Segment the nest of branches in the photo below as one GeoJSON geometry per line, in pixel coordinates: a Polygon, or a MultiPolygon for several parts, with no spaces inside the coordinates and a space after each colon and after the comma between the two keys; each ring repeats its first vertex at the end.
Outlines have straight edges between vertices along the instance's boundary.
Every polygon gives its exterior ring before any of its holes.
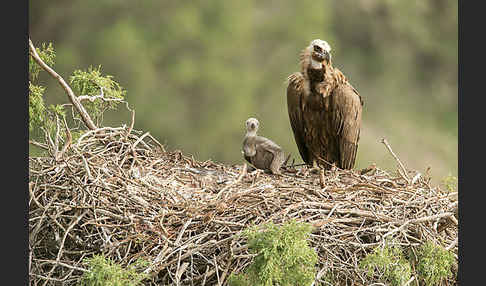
{"type": "MultiPolygon", "coordinates": [[[[290,219],[312,224],[314,229],[309,239],[310,244],[318,253],[318,277],[329,270],[333,270],[336,280],[345,285],[369,285],[372,281],[358,267],[359,261],[376,247],[387,243],[413,248],[429,240],[453,251],[457,257],[457,195],[430,185],[430,178],[420,173],[409,171],[391,175],[377,167],[362,171],[337,169],[313,174],[306,168],[286,166],[282,176],[267,174],[260,171],[249,171],[246,164],[229,166],[211,161],[201,162],[178,151],[169,152],[148,133],[144,134],[126,127],[110,128],[104,127],[86,132],[79,140],[49,157],[29,157],[29,264],[30,280],[33,285],[75,284],[88,268],[82,259],[100,253],[126,266],[141,257],[151,263],[144,271],[151,276],[143,282],[152,285],[225,285],[230,273],[238,273],[251,263],[254,255],[249,252],[242,230],[251,225],[273,222],[279,224],[290,219]]],[[[446,283],[455,284],[455,278],[446,283]]]]}

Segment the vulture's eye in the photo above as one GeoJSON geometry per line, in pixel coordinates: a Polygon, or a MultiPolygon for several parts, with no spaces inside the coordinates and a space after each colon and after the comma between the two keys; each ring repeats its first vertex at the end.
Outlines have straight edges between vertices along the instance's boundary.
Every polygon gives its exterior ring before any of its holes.
{"type": "Polygon", "coordinates": [[[318,46],[314,46],[314,50],[317,52],[322,52],[322,48],[318,46]]]}

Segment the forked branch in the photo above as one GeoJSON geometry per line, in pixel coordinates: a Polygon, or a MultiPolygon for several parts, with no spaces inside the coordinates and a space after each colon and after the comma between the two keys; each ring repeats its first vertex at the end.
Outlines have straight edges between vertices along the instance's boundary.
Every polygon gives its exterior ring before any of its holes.
{"type": "Polygon", "coordinates": [[[70,101],[79,113],[82,119],[85,124],[89,129],[93,130],[98,129],[94,123],[82,104],[81,104],[70,87],[60,75],[58,74],[43,61],[38,54],[32,42],[29,37],[29,42],[30,54],[37,63],[47,72],[58,81],[61,86],[66,92],[70,101]]]}

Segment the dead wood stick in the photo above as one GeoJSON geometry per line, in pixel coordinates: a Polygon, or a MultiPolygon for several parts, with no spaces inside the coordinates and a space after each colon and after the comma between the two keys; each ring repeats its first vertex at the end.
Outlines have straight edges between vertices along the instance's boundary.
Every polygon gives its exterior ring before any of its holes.
{"type": "Polygon", "coordinates": [[[231,257],[230,257],[227,263],[227,265],[224,271],[221,276],[221,284],[218,285],[223,285],[224,282],[226,278],[226,276],[228,272],[231,265],[232,259],[231,257]]]}
{"type": "Polygon", "coordinates": [[[247,174],[247,166],[246,162],[243,166],[242,170],[237,179],[234,183],[235,184],[241,182],[242,178],[247,174]]]}
{"type": "MultiPolygon", "coordinates": [[[[216,244],[216,242],[215,240],[211,240],[194,248],[190,250],[180,257],[181,261],[182,260],[197,252],[210,244],[216,244]]],[[[165,263],[157,268],[159,269],[163,269],[175,263],[180,258],[175,258],[170,261],[165,263]]],[[[192,247],[195,245],[191,243],[192,244],[183,246],[181,247],[188,248],[192,247]]],[[[174,252],[168,255],[166,256],[169,257],[174,253],[174,252]]]]}
{"type": "Polygon", "coordinates": [[[209,265],[207,265],[205,273],[198,276],[194,278],[194,282],[198,282],[196,281],[203,279],[202,284],[200,285],[204,286],[206,283],[207,277],[211,277],[215,272],[216,270],[214,269],[210,271],[209,270],[209,265]]]}
{"type": "Polygon", "coordinates": [[[452,215],[448,217],[457,227],[458,224],[458,220],[454,217],[456,216],[452,215]]]}
{"type": "MultiPolygon", "coordinates": [[[[245,162],[244,164],[241,171],[236,180],[232,182],[220,190],[216,196],[216,199],[220,199],[218,198],[227,190],[237,184],[241,182],[243,177],[247,174],[247,165],[245,162]]],[[[229,194],[226,194],[225,199],[226,200],[228,195],[229,194]]]]}
{"type": "Polygon", "coordinates": [[[135,141],[135,142],[132,146],[132,150],[135,150],[135,148],[144,138],[145,137],[149,135],[149,132],[147,132],[145,133],[135,141]]]}
{"type": "Polygon", "coordinates": [[[403,172],[406,179],[408,181],[410,180],[407,174],[407,172],[404,166],[397,156],[393,151],[385,138],[382,138],[381,141],[386,147],[391,154],[398,163],[403,172]]]}
{"type": "Polygon", "coordinates": [[[182,275],[185,271],[186,269],[189,265],[189,263],[187,262],[185,262],[181,265],[183,266],[178,267],[178,268],[175,275],[176,277],[176,281],[177,285],[180,285],[180,279],[182,275]]]}
{"type": "Polygon", "coordinates": [[[57,264],[61,266],[75,270],[81,271],[84,272],[89,272],[90,270],[74,266],[69,264],[54,260],[40,259],[34,259],[37,261],[41,262],[45,262],[55,264],[57,264]]]}
{"type": "Polygon", "coordinates": [[[134,125],[135,117],[135,110],[130,110],[132,111],[131,122],[131,123],[128,130],[127,131],[127,137],[130,134],[133,129],[134,125]]]}
{"type": "Polygon", "coordinates": [[[180,246],[180,242],[185,231],[189,225],[192,221],[192,218],[189,218],[183,226],[179,233],[179,234],[174,244],[177,246],[180,246]]]}
{"type": "MultiPolygon", "coordinates": [[[[87,211],[84,211],[83,213],[76,218],[66,230],[62,240],[61,243],[56,259],[56,264],[52,266],[52,267],[47,276],[48,279],[52,277],[51,276],[55,268],[59,265],[58,262],[59,262],[62,255],[63,250],[65,242],[66,239],[68,234],[72,229],[87,213],[87,211]]],[[[43,286],[47,285],[48,281],[47,279],[43,285],[43,286]]]]}
{"type": "Polygon", "coordinates": [[[290,158],[291,154],[289,153],[285,160],[286,161],[284,161],[282,166],[285,167],[287,166],[288,161],[290,158]]]}
{"type": "Polygon", "coordinates": [[[57,154],[56,161],[60,159],[65,153],[70,146],[72,141],[72,136],[68,126],[64,117],[63,118],[64,126],[66,130],[67,141],[66,142],[63,147],[61,151],[57,154]]]}
{"type": "MultiPolygon", "coordinates": [[[[345,214],[354,215],[360,217],[364,217],[372,219],[380,219],[387,222],[394,222],[396,219],[379,214],[368,211],[356,209],[336,209],[335,212],[339,214],[345,214]]],[[[298,203],[293,204],[269,217],[266,221],[270,221],[274,218],[278,216],[287,214],[290,210],[294,209],[303,208],[307,206],[318,206],[327,209],[332,210],[335,206],[335,204],[328,203],[322,202],[304,202],[298,203]]]]}
{"type": "Polygon", "coordinates": [[[49,150],[48,146],[47,146],[44,144],[37,142],[33,140],[29,140],[29,144],[31,144],[35,146],[39,147],[46,150],[49,150]]]}
{"type": "Polygon", "coordinates": [[[70,101],[79,113],[83,121],[88,128],[92,130],[97,129],[96,125],[94,123],[82,104],[79,101],[70,87],[59,74],[58,74],[51,68],[46,64],[43,61],[38,54],[32,42],[29,37],[30,54],[39,65],[53,77],[58,81],[61,86],[66,92],[70,101]]]}
{"type": "Polygon", "coordinates": [[[131,221],[130,219],[119,215],[117,215],[103,209],[95,209],[95,213],[97,212],[107,216],[115,219],[120,220],[126,223],[130,223],[131,221]]]}
{"type": "Polygon", "coordinates": [[[54,157],[56,161],[58,160],[59,156],[59,148],[60,130],[59,117],[56,113],[56,134],[54,140],[55,143],[54,148],[54,157]]]}
{"type": "Polygon", "coordinates": [[[453,216],[453,213],[449,212],[445,212],[443,213],[429,216],[416,219],[409,220],[408,223],[414,224],[419,223],[436,220],[436,219],[453,216]]]}
{"type": "Polygon", "coordinates": [[[217,279],[218,285],[218,286],[222,284],[221,283],[218,269],[219,268],[217,262],[216,257],[217,256],[213,255],[214,264],[216,272],[217,279]]]}
{"type": "MultiPolygon", "coordinates": [[[[48,277],[34,273],[30,272],[29,275],[33,276],[46,280],[46,283],[45,281],[44,286],[47,282],[51,281],[60,282],[64,282],[66,278],[62,279],[48,277]]],[[[35,283],[34,285],[36,285],[35,283]]]]}
{"type": "Polygon", "coordinates": [[[458,243],[458,238],[456,238],[450,245],[446,247],[446,250],[449,250],[453,247],[458,243]]]}

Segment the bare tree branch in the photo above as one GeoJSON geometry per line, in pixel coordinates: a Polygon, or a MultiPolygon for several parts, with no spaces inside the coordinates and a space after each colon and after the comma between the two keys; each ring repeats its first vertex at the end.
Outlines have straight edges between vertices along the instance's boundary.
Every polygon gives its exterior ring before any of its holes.
{"type": "Polygon", "coordinates": [[[406,169],[398,157],[393,151],[385,138],[382,138],[381,141],[381,143],[383,143],[394,158],[398,163],[403,172],[403,175],[408,182],[410,182],[410,180],[407,174],[407,170],[406,169]]]}

